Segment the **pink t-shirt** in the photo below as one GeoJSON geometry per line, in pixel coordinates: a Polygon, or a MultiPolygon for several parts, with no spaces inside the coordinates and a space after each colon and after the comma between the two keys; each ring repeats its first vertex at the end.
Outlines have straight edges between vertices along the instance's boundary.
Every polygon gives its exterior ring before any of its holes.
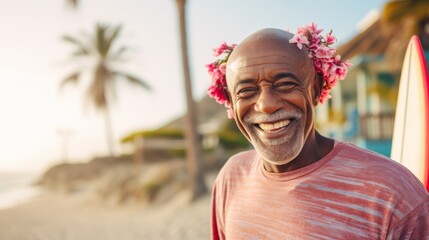
{"type": "Polygon", "coordinates": [[[253,150],[237,154],[228,161],[218,175],[213,191],[212,202],[212,239],[383,239],[429,239],[429,195],[419,180],[409,171],[401,165],[379,154],[362,149],[348,143],[339,142],[329,154],[314,164],[287,173],[272,173],[265,171],[259,155],[253,150]]]}

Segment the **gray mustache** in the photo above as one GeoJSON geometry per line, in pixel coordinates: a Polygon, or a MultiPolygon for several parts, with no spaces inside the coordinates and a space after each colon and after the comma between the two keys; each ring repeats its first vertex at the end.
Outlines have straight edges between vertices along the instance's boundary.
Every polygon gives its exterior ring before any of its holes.
{"type": "Polygon", "coordinates": [[[244,121],[251,124],[263,122],[272,122],[280,120],[293,118],[297,119],[302,118],[303,114],[295,110],[289,111],[284,110],[280,110],[272,114],[265,114],[259,113],[245,116],[244,121]]]}

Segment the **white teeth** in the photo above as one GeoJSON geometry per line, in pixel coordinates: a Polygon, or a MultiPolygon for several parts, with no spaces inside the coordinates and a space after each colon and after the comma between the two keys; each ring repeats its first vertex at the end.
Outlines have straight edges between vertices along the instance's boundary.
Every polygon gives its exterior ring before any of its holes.
{"type": "Polygon", "coordinates": [[[278,129],[289,125],[290,124],[290,120],[284,120],[274,123],[263,123],[259,124],[259,126],[262,130],[266,131],[270,131],[278,129]]]}

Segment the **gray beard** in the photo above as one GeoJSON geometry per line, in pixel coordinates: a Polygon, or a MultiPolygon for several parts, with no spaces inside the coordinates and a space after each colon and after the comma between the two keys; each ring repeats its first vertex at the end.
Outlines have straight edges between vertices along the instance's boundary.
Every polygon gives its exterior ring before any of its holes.
{"type": "Polygon", "coordinates": [[[270,140],[266,142],[259,139],[255,137],[255,138],[252,137],[254,144],[255,149],[263,159],[270,163],[277,165],[284,165],[292,161],[298,156],[302,149],[304,145],[304,141],[301,137],[296,141],[301,141],[301,143],[297,142],[291,143],[287,145],[282,145],[289,141],[288,137],[278,139],[270,140]]]}

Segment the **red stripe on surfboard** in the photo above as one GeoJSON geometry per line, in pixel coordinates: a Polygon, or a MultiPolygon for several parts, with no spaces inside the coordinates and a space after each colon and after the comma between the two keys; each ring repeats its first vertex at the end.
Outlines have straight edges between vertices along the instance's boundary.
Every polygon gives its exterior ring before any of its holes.
{"type": "MultiPolygon", "coordinates": [[[[424,52],[419,39],[416,35],[414,35],[411,40],[415,43],[417,47],[420,51],[418,51],[418,58],[422,66],[426,66],[422,70],[423,80],[424,78],[423,85],[424,96],[425,106],[425,116],[426,122],[424,131],[425,133],[425,137],[424,144],[427,144],[429,141],[429,78],[427,69],[426,60],[424,56],[424,52]]],[[[429,190],[429,149],[427,146],[424,151],[425,151],[424,156],[425,154],[425,169],[423,182],[428,192],[429,190]]]]}

